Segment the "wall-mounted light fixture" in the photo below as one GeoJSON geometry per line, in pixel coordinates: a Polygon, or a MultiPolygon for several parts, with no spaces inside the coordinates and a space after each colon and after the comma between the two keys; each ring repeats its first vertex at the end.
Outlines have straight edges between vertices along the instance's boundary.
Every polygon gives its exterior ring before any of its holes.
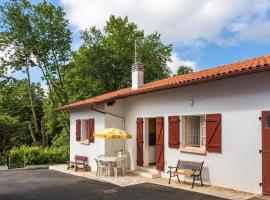
{"type": "Polygon", "coordinates": [[[191,108],[192,107],[193,107],[195,103],[194,99],[192,97],[189,102],[191,108]]]}

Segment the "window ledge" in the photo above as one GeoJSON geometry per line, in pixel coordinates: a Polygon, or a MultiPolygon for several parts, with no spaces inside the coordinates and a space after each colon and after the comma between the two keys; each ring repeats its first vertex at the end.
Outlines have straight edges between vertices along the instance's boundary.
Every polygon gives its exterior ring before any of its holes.
{"type": "Polygon", "coordinates": [[[89,145],[90,144],[89,140],[81,140],[80,143],[82,144],[89,145]]]}
{"type": "Polygon", "coordinates": [[[197,154],[206,155],[207,153],[205,148],[203,147],[182,147],[181,149],[180,147],[180,152],[189,153],[197,154]]]}

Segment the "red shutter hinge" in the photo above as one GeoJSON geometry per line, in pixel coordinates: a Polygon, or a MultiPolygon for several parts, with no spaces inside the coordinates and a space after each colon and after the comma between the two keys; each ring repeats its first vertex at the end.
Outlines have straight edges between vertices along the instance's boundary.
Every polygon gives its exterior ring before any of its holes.
{"type": "Polygon", "coordinates": [[[261,181],[259,184],[259,185],[261,188],[263,184],[262,183],[261,181]]]}
{"type": "Polygon", "coordinates": [[[259,151],[260,155],[262,152],[261,148],[259,151]]]}
{"type": "Polygon", "coordinates": [[[259,120],[262,120],[262,117],[260,115],[259,120]]]}

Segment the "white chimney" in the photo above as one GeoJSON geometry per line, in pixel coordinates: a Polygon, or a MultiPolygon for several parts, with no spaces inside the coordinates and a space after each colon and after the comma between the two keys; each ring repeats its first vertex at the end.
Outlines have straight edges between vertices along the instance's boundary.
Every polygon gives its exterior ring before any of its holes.
{"type": "Polygon", "coordinates": [[[135,51],[134,64],[132,66],[132,90],[134,90],[139,89],[142,85],[143,87],[144,81],[144,66],[140,61],[140,59],[138,59],[136,48],[136,39],[135,41],[135,51]]]}
{"type": "Polygon", "coordinates": [[[137,61],[138,62],[135,62],[132,66],[132,90],[134,90],[139,89],[142,85],[143,87],[144,81],[144,65],[141,63],[137,61]]]}

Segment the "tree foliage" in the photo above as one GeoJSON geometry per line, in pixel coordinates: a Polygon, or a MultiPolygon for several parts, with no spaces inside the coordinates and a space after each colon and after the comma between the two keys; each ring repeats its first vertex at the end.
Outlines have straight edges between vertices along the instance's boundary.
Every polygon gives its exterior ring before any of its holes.
{"type": "Polygon", "coordinates": [[[191,73],[193,72],[193,68],[189,66],[179,66],[177,69],[177,75],[181,75],[191,73]]]}
{"type": "Polygon", "coordinates": [[[127,17],[123,18],[119,17],[111,16],[107,22],[103,30],[92,27],[81,32],[81,36],[83,43],[77,52],[73,53],[73,58],[66,73],[68,91],[72,101],[80,100],[85,98],[102,94],[106,92],[117,90],[131,85],[131,67],[133,63],[134,55],[134,42],[137,41],[139,57],[144,64],[145,76],[145,83],[167,77],[171,74],[166,62],[170,60],[172,46],[164,44],[160,41],[160,36],[157,32],[146,36],[143,31],[138,29],[137,25],[131,22],[129,22],[127,17]]]}
{"type": "MultiPolygon", "coordinates": [[[[27,84],[26,80],[10,80],[5,83],[7,84],[0,85],[0,111],[1,115],[8,115],[18,119],[20,121],[32,121],[31,107],[29,102],[28,93],[26,89],[25,90],[27,84]]],[[[44,93],[42,89],[38,83],[32,83],[31,88],[34,92],[35,96],[34,97],[34,102],[38,112],[37,111],[37,116],[40,120],[41,119],[43,115],[43,111],[42,106],[44,97],[44,93]]]]}
{"type": "MultiPolygon", "coordinates": [[[[22,144],[32,144],[32,136],[28,127],[28,123],[32,121],[32,113],[27,90],[25,90],[27,84],[27,80],[15,80],[3,80],[0,85],[0,142],[1,152],[4,152],[14,146],[22,144]]],[[[44,97],[44,93],[39,84],[32,83],[31,88],[34,92],[35,95],[33,99],[36,106],[38,120],[42,120],[43,112],[42,106],[44,97]]],[[[35,134],[33,137],[38,140],[42,138],[40,135],[35,134]]]]}

